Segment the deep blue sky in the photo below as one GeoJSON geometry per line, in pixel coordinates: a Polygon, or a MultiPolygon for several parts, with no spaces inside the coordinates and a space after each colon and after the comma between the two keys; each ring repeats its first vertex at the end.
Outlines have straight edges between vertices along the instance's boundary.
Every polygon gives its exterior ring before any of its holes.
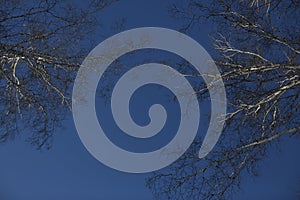
{"type": "MultiPolygon", "coordinates": [[[[84,199],[91,200],[107,199],[111,200],[118,199],[144,200],[152,199],[152,195],[145,185],[145,179],[150,174],[127,174],[113,170],[105,166],[91,156],[82,144],[75,129],[70,112],[64,123],[64,129],[58,130],[55,135],[53,148],[48,151],[36,151],[28,144],[24,142],[25,137],[20,137],[13,141],[0,145],[0,200],[63,200],[67,199],[78,200],[84,199]]],[[[270,156],[262,162],[259,171],[259,177],[253,177],[245,176],[242,180],[242,191],[234,196],[233,199],[240,200],[256,199],[261,200],[270,199],[274,200],[287,199],[292,200],[296,199],[294,194],[300,185],[300,160],[298,154],[300,150],[299,141],[285,139],[279,148],[283,151],[279,152],[277,147],[270,151],[270,156]]],[[[97,37],[93,38],[95,42],[94,46],[108,37],[120,31],[137,27],[154,26],[176,29],[181,28],[182,22],[174,19],[168,14],[167,7],[171,1],[154,0],[150,1],[132,0],[125,0],[114,4],[98,15],[106,31],[97,37]],[[111,29],[115,21],[124,17],[126,21],[122,30],[111,29]]],[[[208,24],[203,24],[203,28],[189,35],[206,48],[208,52],[212,54],[212,46],[208,34],[213,28],[208,24]]],[[[98,110],[105,110],[110,106],[99,100],[98,110]]],[[[134,110],[137,115],[139,110],[134,110]]],[[[138,105],[135,109],[141,109],[138,105]]],[[[103,111],[104,116],[106,111],[103,111]]]]}

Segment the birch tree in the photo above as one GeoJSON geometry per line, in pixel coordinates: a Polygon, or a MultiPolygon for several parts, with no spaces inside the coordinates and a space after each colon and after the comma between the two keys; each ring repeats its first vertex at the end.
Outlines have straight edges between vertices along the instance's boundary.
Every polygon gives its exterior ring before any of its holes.
{"type": "Polygon", "coordinates": [[[70,100],[69,89],[83,56],[87,53],[83,43],[81,41],[85,40],[85,36],[92,31],[97,22],[94,14],[100,11],[115,1],[111,0],[94,0],[75,3],[71,1],[49,0],[37,0],[31,1],[11,0],[11,1],[0,1],[0,47],[1,51],[0,62],[0,142],[4,142],[18,134],[30,133],[24,137],[37,148],[50,147],[54,129],[59,126],[65,115],[66,111],[70,106],[70,100]]]}
{"type": "MultiPolygon", "coordinates": [[[[216,52],[214,59],[222,73],[222,77],[225,84],[228,98],[228,113],[226,117],[226,124],[222,136],[214,150],[205,158],[201,160],[196,156],[201,144],[201,140],[196,141],[192,146],[189,151],[168,169],[156,173],[146,182],[158,199],[227,199],[239,188],[242,178],[245,174],[256,175],[260,160],[267,156],[269,148],[279,142],[282,137],[299,137],[300,127],[300,100],[299,96],[300,92],[300,2],[293,0],[218,0],[204,1],[190,0],[171,6],[171,12],[174,17],[185,20],[185,24],[181,31],[193,31],[203,27],[202,21],[212,23],[216,28],[211,35],[216,52]]],[[[208,97],[207,88],[199,85],[199,95],[208,97]]]]}

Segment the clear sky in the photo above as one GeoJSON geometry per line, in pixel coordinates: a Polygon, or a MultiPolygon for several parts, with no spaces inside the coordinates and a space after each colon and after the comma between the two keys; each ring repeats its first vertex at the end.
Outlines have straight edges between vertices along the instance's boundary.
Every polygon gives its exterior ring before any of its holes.
{"type": "MultiPolygon", "coordinates": [[[[90,200],[106,199],[111,200],[127,199],[136,200],[145,200],[152,199],[152,195],[145,185],[145,180],[150,174],[129,174],[116,171],[105,166],[91,156],[82,144],[78,136],[70,112],[67,117],[63,124],[63,128],[58,130],[55,135],[53,147],[48,151],[37,151],[28,144],[24,142],[26,133],[13,141],[0,145],[0,200],[64,200],[68,199],[77,200],[85,199],[90,200]]],[[[276,200],[286,199],[291,200],[296,200],[295,192],[300,186],[300,160],[298,154],[300,150],[299,142],[288,139],[284,139],[283,143],[270,151],[269,157],[262,162],[259,171],[259,177],[244,176],[242,180],[242,191],[234,196],[233,199],[240,200],[246,200],[250,199],[265,200],[269,199],[276,200]]],[[[177,30],[182,26],[182,21],[172,18],[168,12],[168,7],[172,1],[150,0],[124,0],[111,6],[98,15],[105,31],[94,38],[94,46],[108,37],[120,31],[133,28],[151,26],[163,27],[177,30]],[[114,28],[114,22],[121,18],[125,18],[125,25],[118,30],[114,28]]],[[[214,29],[211,25],[203,23],[203,28],[189,35],[199,42],[209,53],[213,54],[212,45],[208,33],[214,29]]],[[[102,99],[97,99],[98,118],[103,118],[107,130],[118,132],[116,128],[108,117],[104,119],[103,116],[109,113],[110,106],[102,99]]],[[[156,97],[149,101],[151,95],[137,94],[137,102],[142,95],[142,103],[160,100],[167,105],[167,100],[162,98],[169,92],[152,87],[147,89],[158,92],[156,97]]],[[[147,118],[143,118],[141,105],[137,103],[132,111],[137,115],[135,119],[141,123],[147,123],[147,118]]],[[[115,137],[116,142],[131,146],[131,142],[118,141],[118,137],[115,137]]],[[[176,105],[168,103],[169,109],[174,108],[176,113],[176,105]]],[[[177,117],[172,117],[170,123],[171,125],[177,117]]],[[[163,131],[169,132],[174,125],[163,131]]],[[[203,124],[208,123],[203,120],[203,124]]]]}

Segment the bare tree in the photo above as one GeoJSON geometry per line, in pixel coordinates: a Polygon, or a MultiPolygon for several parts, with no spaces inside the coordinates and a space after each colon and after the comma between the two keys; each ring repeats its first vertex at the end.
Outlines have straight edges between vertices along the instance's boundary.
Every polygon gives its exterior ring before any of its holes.
{"type": "MultiPolygon", "coordinates": [[[[168,169],[156,173],[146,182],[158,199],[225,199],[240,186],[242,175],[246,172],[255,175],[259,160],[265,157],[269,146],[276,144],[282,136],[299,136],[300,122],[299,114],[300,100],[300,22],[300,2],[296,0],[221,0],[203,1],[191,0],[184,2],[180,5],[173,5],[171,11],[174,16],[185,19],[188,24],[181,30],[188,31],[202,23],[202,20],[207,20],[215,25],[216,31],[212,36],[218,54],[214,58],[220,69],[224,80],[228,97],[228,112],[224,132],[217,146],[207,157],[201,160],[196,156],[201,144],[201,140],[195,142],[186,154],[182,157],[168,169]]],[[[206,89],[201,89],[198,94],[209,96],[206,89]]]]}
{"type": "Polygon", "coordinates": [[[0,60],[0,142],[6,141],[27,128],[31,134],[28,136],[30,142],[38,148],[45,147],[50,147],[53,131],[60,123],[64,116],[66,110],[69,106],[69,95],[70,83],[73,81],[75,73],[79,66],[81,59],[86,53],[85,47],[87,43],[82,43],[89,32],[93,31],[93,26],[97,24],[94,14],[113,3],[115,0],[92,0],[77,5],[70,1],[48,0],[22,1],[20,0],[0,1],[0,47],[1,51],[0,60]]]}

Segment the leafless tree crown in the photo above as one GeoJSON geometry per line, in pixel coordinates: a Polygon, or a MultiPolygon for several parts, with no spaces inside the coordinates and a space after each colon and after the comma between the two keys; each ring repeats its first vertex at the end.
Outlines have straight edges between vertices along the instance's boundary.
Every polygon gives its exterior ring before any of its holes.
{"type": "MultiPolygon", "coordinates": [[[[240,184],[242,176],[246,172],[256,174],[257,161],[266,155],[268,147],[284,135],[293,136],[299,135],[300,123],[299,113],[300,101],[300,29],[300,1],[288,0],[220,0],[204,1],[190,0],[171,7],[172,16],[187,20],[187,24],[182,31],[197,30],[199,24],[200,29],[203,21],[211,23],[215,28],[212,38],[218,55],[214,58],[222,73],[222,77],[225,83],[228,99],[228,114],[223,135],[213,152],[207,157],[202,160],[197,159],[197,151],[201,145],[201,141],[196,141],[188,152],[168,169],[156,173],[148,180],[148,184],[158,199],[227,199],[230,195],[240,184]]],[[[203,89],[198,91],[204,96],[207,91],[203,89]]]]}
{"type": "Polygon", "coordinates": [[[80,64],[81,59],[86,53],[84,45],[81,41],[84,40],[86,34],[92,31],[96,21],[93,14],[111,4],[114,1],[106,0],[92,0],[84,3],[84,5],[75,5],[72,1],[46,0],[30,1],[13,0],[9,1],[0,1],[0,47],[1,51],[0,60],[0,138],[0,142],[6,141],[10,138],[14,137],[16,133],[30,132],[29,141],[38,148],[50,145],[54,128],[58,126],[63,118],[67,107],[69,107],[69,97],[70,85],[73,81],[75,72],[80,64]],[[29,128],[27,132],[23,130],[29,128]]]}

